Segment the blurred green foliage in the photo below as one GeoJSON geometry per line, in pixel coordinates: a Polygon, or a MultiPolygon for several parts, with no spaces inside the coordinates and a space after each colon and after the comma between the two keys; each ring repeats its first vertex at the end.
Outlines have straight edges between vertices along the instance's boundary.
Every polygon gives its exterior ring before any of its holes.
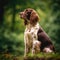
{"type": "Polygon", "coordinates": [[[10,53],[18,55],[22,55],[24,52],[24,36],[23,38],[24,34],[24,31],[25,27],[23,21],[19,16],[19,12],[20,12],[27,8],[32,8],[36,10],[40,18],[40,22],[39,22],[42,27],[47,33],[51,38],[53,42],[56,49],[57,53],[60,53],[60,0],[0,0],[0,53],[10,53]]]}

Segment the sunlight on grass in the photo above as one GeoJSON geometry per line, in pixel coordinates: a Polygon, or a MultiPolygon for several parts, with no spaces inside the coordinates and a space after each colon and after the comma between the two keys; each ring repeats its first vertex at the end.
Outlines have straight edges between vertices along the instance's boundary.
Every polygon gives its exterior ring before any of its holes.
{"type": "Polygon", "coordinates": [[[60,60],[59,56],[60,58],[60,55],[58,53],[54,54],[55,53],[42,53],[38,54],[32,55],[30,53],[26,58],[25,56],[25,60],[50,60],[50,59],[54,60],[58,60],[59,59],[60,60]]]}

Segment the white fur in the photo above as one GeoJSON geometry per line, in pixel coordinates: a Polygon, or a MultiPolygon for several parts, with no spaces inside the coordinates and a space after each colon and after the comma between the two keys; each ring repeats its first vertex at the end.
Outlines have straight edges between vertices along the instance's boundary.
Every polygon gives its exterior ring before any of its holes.
{"type": "Polygon", "coordinates": [[[24,53],[25,57],[29,51],[30,52],[31,49],[32,54],[33,54],[35,50],[34,51],[35,45],[39,44],[38,45],[41,43],[37,40],[37,33],[39,29],[39,24],[38,23],[34,26],[33,26],[29,24],[27,25],[24,33],[24,37],[25,49],[25,55],[24,53]],[[30,50],[29,49],[30,47],[30,50]]]}
{"type": "Polygon", "coordinates": [[[44,48],[44,50],[43,51],[47,53],[50,52],[51,52],[53,51],[49,48],[44,48]]]}
{"type": "Polygon", "coordinates": [[[39,53],[40,52],[40,48],[41,42],[37,40],[34,40],[33,43],[32,54],[39,53]]]}

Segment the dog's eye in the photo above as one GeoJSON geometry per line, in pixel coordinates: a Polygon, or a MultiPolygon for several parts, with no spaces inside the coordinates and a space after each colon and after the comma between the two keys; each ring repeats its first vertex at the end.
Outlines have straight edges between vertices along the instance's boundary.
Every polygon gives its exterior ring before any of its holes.
{"type": "Polygon", "coordinates": [[[26,11],[28,11],[27,8],[26,11]]]}

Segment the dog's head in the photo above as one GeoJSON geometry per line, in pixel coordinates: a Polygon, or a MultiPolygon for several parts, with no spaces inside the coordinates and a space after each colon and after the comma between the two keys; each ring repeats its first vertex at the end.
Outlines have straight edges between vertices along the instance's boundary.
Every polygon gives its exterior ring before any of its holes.
{"type": "Polygon", "coordinates": [[[24,19],[25,26],[26,25],[29,23],[33,25],[34,25],[38,22],[39,18],[38,15],[34,9],[29,8],[27,9],[26,9],[22,12],[20,12],[20,16],[23,20],[24,19]]]}

